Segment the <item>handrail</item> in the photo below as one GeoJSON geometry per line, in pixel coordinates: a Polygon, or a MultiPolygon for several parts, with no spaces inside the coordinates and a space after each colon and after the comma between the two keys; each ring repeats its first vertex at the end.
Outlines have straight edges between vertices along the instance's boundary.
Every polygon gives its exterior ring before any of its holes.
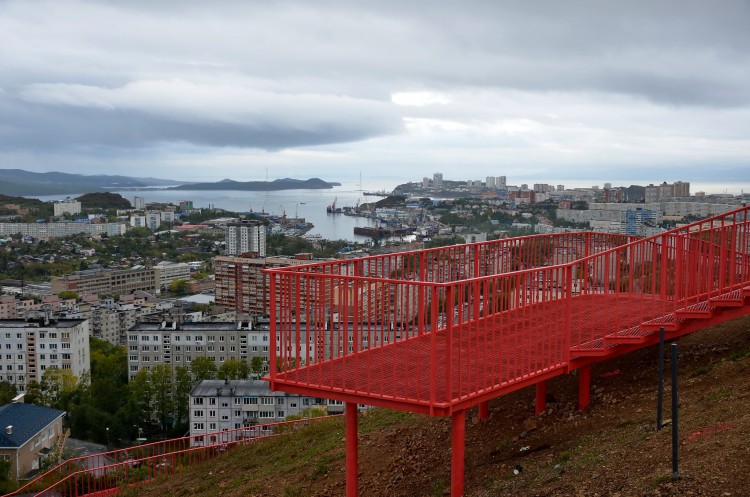
{"type": "Polygon", "coordinates": [[[317,417],[249,426],[225,431],[218,431],[149,443],[87,456],[83,456],[67,460],[14,491],[4,495],[2,497],[18,496],[38,492],[42,495],[56,485],[48,486],[43,490],[35,490],[34,487],[55,474],[67,474],[65,478],[56,482],[67,480],[71,475],[88,473],[100,471],[105,468],[126,464],[133,465],[141,461],[167,456],[199,448],[219,447],[244,441],[273,436],[285,433],[290,429],[295,430],[308,424],[312,421],[335,418],[342,415],[317,417]],[[206,439],[212,443],[205,445],[206,439]],[[166,448],[166,451],[159,451],[160,448],[166,448]],[[111,461],[115,463],[100,464],[111,461]],[[139,456],[144,453],[150,455],[139,456]]]}

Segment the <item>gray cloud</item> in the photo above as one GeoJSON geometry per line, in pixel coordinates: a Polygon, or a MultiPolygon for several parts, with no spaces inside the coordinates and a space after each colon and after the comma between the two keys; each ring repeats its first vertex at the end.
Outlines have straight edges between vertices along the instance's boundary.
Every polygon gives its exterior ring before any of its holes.
{"type": "Polygon", "coordinates": [[[266,2],[231,0],[212,2],[180,0],[114,2],[73,0],[40,1],[0,0],[0,154],[56,150],[111,157],[126,150],[151,150],[154,162],[174,145],[190,144],[205,155],[212,147],[275,151],[292,148],[345,146],[348,161],[366,164],[374,158],[431,167],[430,151],[451,142],[455,147],[447,157],[472,156],[472,149],[497,148],[507,167],[532,162],[543,164],[599,163],[608,152],[631,159],[635,165],[681,163],[686,155],[674,146],[686,146],[712,163],[738,164],[750,155],[746,139],[750,117],[750,4],[737,0],[716,5],[701,1],[602,2],[598,1],[472,1],[460,3],[425,1],[352,2],[339,0],[266,2]],[[419,108],[392,102],[394,93],[429,92],[443,95],[446,102],[419,108]],[[397,158],[380,151],[391,147],[400,151],[397,158]]]}

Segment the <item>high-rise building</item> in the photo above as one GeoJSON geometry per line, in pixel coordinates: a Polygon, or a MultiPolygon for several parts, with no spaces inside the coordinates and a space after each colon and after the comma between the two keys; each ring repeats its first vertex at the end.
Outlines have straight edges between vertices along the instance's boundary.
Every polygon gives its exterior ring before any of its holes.
{"type": "Polygon", "coordinates": [[[506,176],[498,176],[497,179],[497,185],[498,187],[502,187],[507,186],[507,180],[506,176]]]}
{"type": "Polygon", "coordinates": [[[485,184],[486,188],[492,188],[492,189],[496,188],[496,178],[492,176],[488,176],[487,175],[485,184]]]}
{"type": "Polygon", "coordinates": [[[688,182],[676,181],[674,184],[674,197],[690,197],[690,183],[688,182]]]}
{"type": "Polygon", "coordinates": [[[429,177],[423,177],[422,183],[422,187],[425,188],[429,188],[430,184],[430,180],[429,177]]]}
{"type": "Polygon", "coordinates": [[[231,223],[227,224],[225,235],[226,251],[226,255],[238,255],[251,252],[256,253],[261,257],[265,257],[266,253],[266,229],[264,224],[258,221],[250,220],[243,220],[237,223],[231,223]]]}
{"type": "Polygon", "coordinates": [[[0,356],[0,381],[5,381],[16,386],[19,391],[24,391],[31,380],[41,382],[43,373],[49,369],[69,369],[75,377],[79,377],[90,370],[89,333],[89,324],[87,320],[67,319],[56,320],[51,318],[51,313],[45,311],[29,312],[25,319],[0,320],[0,342],[2,349],[0,356]]]}
{"type": "Polygon", "coordinates": [[[441,173],[434,173],[433,180],[433,187],[437,189],[442,189],[443,187],[443,174],[441,173]]]}
{"type": "Polygon", "coordinates": [[[270,285],[267,275],[261,271],[267,268],[306,264],[312,260],[312,254],[299,254],[293,257],[263,257],[258,254],[249,254],[245,257],[219,256],[214,259],[215,281],[215,294],[216,304],[232,309],[241,314],[264,315],[270,313],[270,285]]]}
{"type": "Polygon", "coordinates": [[[139,210],[144,210],[146,205],[144,197],[136,196],[134,196],[133,202],[132,204],[134,209],[139,210]]]}

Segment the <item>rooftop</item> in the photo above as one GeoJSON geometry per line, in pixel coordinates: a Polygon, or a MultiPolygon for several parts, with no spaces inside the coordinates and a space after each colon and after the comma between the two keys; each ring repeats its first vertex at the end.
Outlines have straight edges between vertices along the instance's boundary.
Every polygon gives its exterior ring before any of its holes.
{"type": "Polygon", "coordinates": [[[12,403],[0,407],[0,442],[0,447],[9,448],[21,447],[55,420],[65,415],[64,411],[44,407],[31,404],[19,403],[12,403]],[[6,430],[8,426],[12,426],[12,433],[8,434],[6,430]]]}

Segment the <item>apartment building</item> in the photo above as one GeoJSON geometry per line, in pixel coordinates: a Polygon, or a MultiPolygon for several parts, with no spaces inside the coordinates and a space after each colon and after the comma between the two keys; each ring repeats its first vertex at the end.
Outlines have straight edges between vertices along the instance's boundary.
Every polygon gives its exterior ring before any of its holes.
{"type": "MultiPolygon", "coordinates": [[[[279,391],[273,392],[266,381],[258,380],[203,380],[190,391],[190,436],[198,436],[215,432],[235,430],[256,425],[283,421],[289,416],[298,415],[313,407],[321,408],[329,414],[339,414],[344,412],[344,402],[303,396],[279,391]]],[[[202,440],[198,439],[197,443],[215,444],[217,440],[202,440]]]]}
{"type": "Polygon", "coordinates": [[[0,223],[0,236],[7,236],[17,234],[43,240],[69,236],[82,233],[92,236],[105,234],[109,236],[124,235],[128,226],[124,223],[97,223],[75,222],[60,222],[58,223],[0,223]]]}
{"type": "Polygon", "coordinates": [[[251,252],[259,254],[260,257],[265,257],[266,253],[266,226],[258,221],[245,220],[235,223],[228,223],[226,226],[225,238],[226,248],[226,254],[231,256],[251,252]]]}
{"type": "Polygon", "coordinates": [[[82,213],[81,205],[80,201],[71,200],[69,198],[63,201],[55,201],[53,204],[53,213],[55,217],[61,216],[65,214],[70,214],[73,215],[82,213]]]}
{"type": "Polygon", "coordinates": [[[63,291],[74,291],[80,294],[125,294],[140,290],[154,293],[157,289],[157,280],[156,269],[150,268],[141,268],[128,270],[93,270],[79,271],[71,274],[58,277],[52,276],[52,292],[58,294],[63,291]]]}
{"type": "Polygon", "coordinates": [[[48,369],[68,369],[77,377],[90,370],[89,333],[89,324],[87,320],[67,319],[52,320],[50,312],[39,312],[24,319],[16,319],[0,320],[0,381],[6,381],[16,386],[19,391],[24,391],[31,380],[41,381],[43,373],[48,369]]]}
{"type": "Polygon", "coordinates": [[[167,261],[162,261],[155,266],[157,283],[157,291],[168,288],[174,280],[184,280],[186,281],[190,279],[190,265],[187,263],[179,263],[167,261]]]}
{"type": "Polygon", "coordinates": [[[75,299],[62,299],[55,295],[46,295],[42,297],[42,301],[39,303],[34,300],[28,299],[19,300],[13,295],[0,296],[0,319],[24,319],[28,313],[33,311],[48,310],[54,312],[60,312],[72,309],[77,305],[75,299]]]}
{"type": "Polygon", "coordinates": [[[269,356],[269,330],[255,330],[252,322],[189,322],[181,323],[164,321],[160,323],[141,322],[130,328],[127,336],[129,375],[131,381],[141,369],[149,370],[154,366],[161,364],[176,366],[190,367],[192,361],[199,357],[210,357],[219,368],[226,360],[233,359],[249,362],[253,356],[261,356],[267,363],[269,356]]]}
{"type": "Polygon", "coordinates": [[[267,276],[262,271],[267,268],[280,267],[310,263],[313,259],[311,254],[298,254],[292,257],[265,257],[253,253],[237,257],[225,256],[217,256],[214,260],[216,304],[232,309],[241,314],[266,315],[270,312],[270,283],[267,276]]]}

